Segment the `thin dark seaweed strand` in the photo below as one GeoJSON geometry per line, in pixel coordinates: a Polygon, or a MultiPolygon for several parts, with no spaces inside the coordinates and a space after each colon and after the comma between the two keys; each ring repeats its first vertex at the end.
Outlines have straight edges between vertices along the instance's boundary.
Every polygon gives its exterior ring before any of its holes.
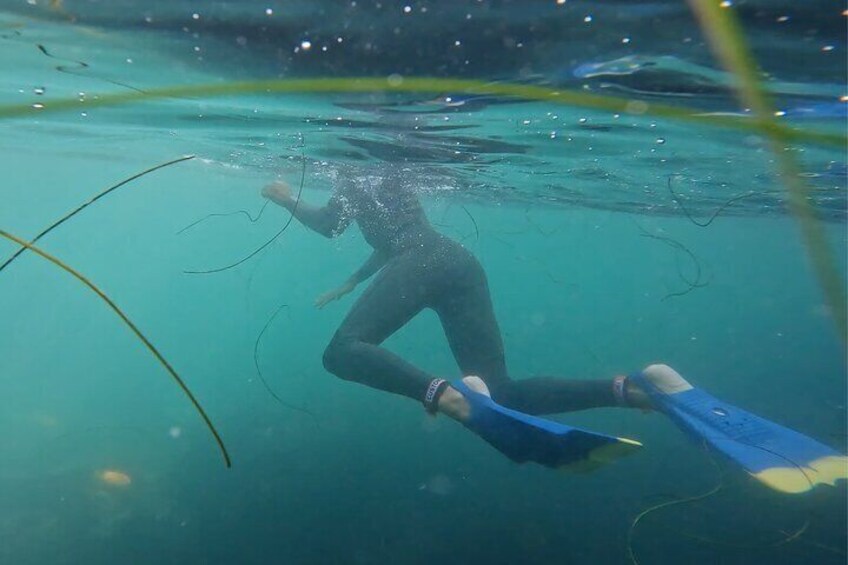
{"type": "Polygon", "coordinates": [[[190,270],[182,271],[186,274],[210,274],[222,272],[235,267],[247,261],[262,251],[271,244],[287,230],[295,217],[299,204],[304,186],[306,167],[305,155],[301,145],[301,153],[302,167],[300,184],[295,204],[288,220],[280,230],[271,238],[248,255],[234,263],[218,268],[207,270],[198,271],[190,270]]]}
{"type": "Polygon", "coordinates": [[[473,225],[475,234],[475,241],[479,241],[479,237],[480,235],[478,225],[476,221],[464,204],[460,206],[471,221],[473,225]]]}
{"type": "Polygon", "coordinates": [[[793,531],[787,532],[779,529],[781,537],[770,543],[743,543],[726,541],[714,539],[684,531],[676,531],[679,535],[705,544],[734,549],[763,549],[776,548],[800,540],[804,533],[809,529],[811,518],[807,517],[800,527],[793,531]]]}
{"type": "Polygon", "coordinates": [[[704,444],[705,451],[717,474],[716,484],[711,489],[700,494],[682,498],[677,498],[654,505],[641,511],[632,521],[628,530],[626,538],[626,548],[628,556],[633,565],[639,565],[633,545],[638,524],[648,515],[667,507],[691,503],[703,500],[714,495],[722,489],[724,485],[723,475],[721,469],[704,444]]]}
{"type": "Polygon", "coordinates": [[[287,304],[281,304],[274,312],[266,322],[256,339],[253,352],[254,364],[259,378],[267,392],[281,405],[293,410],[306,414],[317,424],[318,421],[314,413],[305,408],[288,403],[280,398],[280,397],[270,386],[262,373],[259,358],[261,340],[263,336],[281,310],[290,308],[287,304]]]}
{"type": "MultiPolygon", "coordinates": [[[[627,536],[627,548],[628,556],[634,565],[639,565],[633,546],[637,526],[647,515],[668,507],[702,501],[718,493],[723,487],[723,478],[721,469],[704,441],[701,445],[717,473],[716,486],[702,494],[688,497],[681,497],[674,495],[669,495],[671,499],[653,505],[640,512],[631,523],[627,536]]],[[[809,516],[798,529],[788,532],[778,530],[782,537],[770,543],[750,544],[727,542],[681,531],[675,531],[680,535],[702,543],[724,547],[740,549],[763,549],[776,548],[797,541],[807,541],[802,539],[803,534],[807,531],[810,525],[809,516]]],[[[821,546],[823,550],[833,551],[833,547],[821,546]]],[[[814,542],[809,544],[817,548],[820,544],[814,542]]]]}
{"type": "Polygon", "coordinates": [[[652,234],[637,224],[642,233],[639,235],[662,242],[672,248],[683,252],[689,256],[695,266],[696,272],[696,276],[694,281],[689,280],[683,273],[678,260],[674,258],[678,276],[689,288],[682,291],[667,293],[660,301],[664,301],[670,298],[683,296],[696,289],[705,287],[709,285],[708,281],[701,281],[702,273],[700,262],[691,250],[678,241],[666,236],[661,236],[652,234]]]}
{"type": "Polygon", "coordinates": [[[19,37],[22,35],[19,30],[15,29],[11,26],[4,26],[0,29],[11,29],[11,35],[5,32],[0,34],[0,38],[9,40],[10,39],[19,37]]]}
{"type": "MultiPolygon", "coordinates": [[[[85,74],[81,74],[66,65],[58,65],[54,68],[60,72],[85,78],[100,80],[141,93],[145,93],[145,91],[131,85],[110,79],[96,76],[89,76],[85,74]]],[[[52,54],[48,51],[44,45],[40,44],[36,44],[37,49],[46,56],[58,60],[62,60],[71,62],[78,66],[77,70],[87,69],[91,66],[82,61],[60,57],[52,54]]]]}
{"type": "Polygon", "coordinates": [[[213,213],[206,216],[195,221],[176,232],[177,236],[207,220],[217,217],[227,217],[240,214],[246,216],[251,223],[256,223],[262,216],[270,201],[266,200],[255,218],[247,210],[241,210],[225,213],[213,213]]]}
{"type": "MultiPolygon", "coordinates": [[[[141,177],[158,170],[184,161],[194,159],[195,155],[188,155],[154,166],[121,181],[96,195],[45,229],[28,243],[34,244],[51,231],[83,210],[98,200],[119,188],[141,177]]],[[[4,269],[29,248],[21,246],[15,253],[0,266],[0,272],[4,269]]]]}
{"type": "Polygon", "coordinates": [[[689,220],[694,224],[703,228],[707,227],[726,209],[733,204],[750,197],[767,193],[776,193],[781,191],[751,192],[731,198],[725,202],[714,211],[707,221],[701,222],[695,219],[672,188],[672,179],[677,175],[669,175],[667,185],[669,191],[674,201],[681,209],[689,220]]]}

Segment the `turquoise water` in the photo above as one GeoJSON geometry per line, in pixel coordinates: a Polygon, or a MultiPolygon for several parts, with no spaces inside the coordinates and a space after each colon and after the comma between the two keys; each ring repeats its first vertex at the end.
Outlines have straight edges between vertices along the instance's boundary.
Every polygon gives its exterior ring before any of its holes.
{"type": "MultiPolygon", "coordinates": [[[[0,102],[45,105],[43,112],[4,122],[0,161],[5,172],[0,228],[28,239],[111,184],[185,154],[196,158],[150,173],[103,198],[46,236],[39,245],[86,275],[118,304],[186,380],[220,431],[234,462],[228,470],[203,423],[161,365],[95,295],[65,272],[27,252],[0,274],[0,563],[628,563],[630,547],[640,563],[845,563],[845,484],[799,496],[773,494],[724,461],[715,461],[659,415],[609,409],[561,415],[563,422],[642,441],[644,450],[588,475],[562,474],[531,465],[516,465],[448,419],[427,417],[419,404],[336,379],[322,368],[321,353],[357,295],[316,310],[314,298],[344,281],[370,253],[356,229],[330,242],[294,223],[264,251],[237,267],[209,275],[184,272],[221,268],[246,256],[279,231],[289,213],[270,206],[254,224],[233,211],[261,211],[260,187],[279,176],[297,188],[304,170],[303,201],[322,204],[343,165],[374,175],[386,161],[409,168],[432,223],[476,254],[487,272],[512,374],[605,379],[661,360],[720,397],[846,451],[845,354],[763,141],[753,134],[633,114],[618,114],[498,98],[452,104],[462,93],[290,95],[172,99],[50,113],[51,101],[167,85],[329,74],[381,74],[404,54],[367,55],[357,12],[315,14],[309,3],[273,6],[282,27],[263,33],[264,4],[112,6],[67,2],[55,8],[22,2],[3,7],[0,102]],[[707,493],[720,482],[723,488],[705,499],[655,510],[630,527],[641,511],[663,502],[707,493]],[[704,221],[728,199],[751,193],[701,229],[681,209],[704,221]],[[320,45],[351,51],[325,64],[318,61],[320,45]],[[314,66],[295,57],[307,37],[314,66]],[[332,22],[351,35],[333,45],[332,22]],[[276,39],[292,54],[273,56],[276,39]],[[107,469],[122,473],[117,481],[103,480],[107,469]]],[[[679,97],[710,64],[663,36],[646,53],[668,52],[688,62],[687,78],[659,91],[631,82],[613,89],[563,76],[580,62],[617,59],[623,21],[647,42],[654,28],[646,17],[657,12],[685,20],[678,6],[660,3],[594,11],[597,32],[573,27],[584,53],[544,57],[513,52],[468,76],[537,82],[688,104],[700,111],[738,111],[728,95],[679,97]],[[601,23],[617,13],[620,26],[601,23]]],[[[784,82],[803,86],[805,96],[778,97],[779,108],[827,101],[834,84],[844,88],[845,41],[823,23],[812,42],[754,25],[751,41],[784,82]],[[786,43],[819,66],[769,60],[786,43]]],[[[845,151],[812,144],[795,148],[844,281],[846,268],[845,151]]],[[[425,311],[386,343],[388,348],[434,374],[459,377],[435,315],[425,311]]],[[[540,2],[524,12],[508,4],[490,7],[484,21],[550,21],[540,2]]],[[[458,74],[466,53],[430,67],[408,54],[411,70],[423,75],[458,74]]],[[[844,116],[830,114],[789,123],[817,130],[844,131],[844,116]]],[[[463,43],[483,59],[485,34],[466,30],[463,43]]],[[[391,37],[392,22],[376,19],[374,37],[391,37]]],[[[566,14],[579,23],[590,5],[577,3],[566,14]]],[[[3,258],[17,249],[4,241],[3,258]]]]}

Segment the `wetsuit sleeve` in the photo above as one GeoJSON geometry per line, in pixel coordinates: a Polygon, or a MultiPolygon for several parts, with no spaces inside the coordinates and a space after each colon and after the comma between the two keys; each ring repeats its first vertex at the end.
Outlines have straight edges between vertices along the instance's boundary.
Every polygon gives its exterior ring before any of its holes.
{"type": "Polygon", "coordinates": [[[387,261],[388,257],[385,254],[378,251],[374,251],[367,261],[347,280],[355,285],[369,278],[383,267],[387,261]]]}
{"type": "Polygon", "coordinates": [[[292,200],[281,204],[292,212],[295,218],[308,228],[326,237],[334,237],[344,232],[351,222],[351,218],[347,208],[345,198],[338,193],[334,193],[326,205],[321,208],[292,200]]]}

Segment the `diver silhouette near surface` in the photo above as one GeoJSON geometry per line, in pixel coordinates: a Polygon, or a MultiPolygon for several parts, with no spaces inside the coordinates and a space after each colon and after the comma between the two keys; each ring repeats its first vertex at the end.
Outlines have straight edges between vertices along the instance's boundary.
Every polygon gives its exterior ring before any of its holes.
{"type": "Polygon", "coordinates": [[[366,262],[338,288],[317,298],[318,308],[352,291],[356,286],[374,276],[334,334],[322,357],[325,368],[336,376],[419,401],[430,414],[442,413],[457,420],[515,462],[533,461],[554,468],[574,466],[590,469],[639,448],[638,442],[582,430],[535,416],[603,407],[629,407],[661,411],[692,436],[713,446],[768,486],[787,492],[802,492],[819,483],[831,484],[847,475],[845,457],[814,440],[728,404],[691,385],[667,365],[652,365],[632,375],[599,380],[540,377],[512,380],[507,371],[501,332],[495,317],[485,272],[475,257],[460,244],[437,232],[428,220],[417,195],[398,167],[383,176],[341,177],[325,206],[312,206],[294,198],[288,184],[279,180],[264,187],[262,195],[290,211],[302,225],[328,238],[339,236],[355,221],[373,252],[366,262]],[[383,342],[426,308],[436,312],[463,379],[451,382],[413,365],[382,346],[383,342]],[[749,449],[727,449],[728,442],[740,445],[736,427],[727,424],[741,418],[747,426],[756,425],[771,442],[766,449],[748,442],[749,449]],[[814,461],[823,471],[815,476],[808,472],[814,461]]]}

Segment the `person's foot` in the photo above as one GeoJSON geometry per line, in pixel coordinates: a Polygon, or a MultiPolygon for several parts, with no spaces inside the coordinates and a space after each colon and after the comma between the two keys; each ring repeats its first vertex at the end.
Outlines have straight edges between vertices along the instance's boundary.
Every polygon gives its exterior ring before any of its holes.
{"type": "Polygon", "coordinates": [[[625,393],[627,404],[628,406],[645,410],[653,410],[654,408],[652,403],[647,393],[634,384],[631,379],[626,379],[625,384],[625,393]]]}
{"type": "MultiPolygon", "coordinates": [[[[659,390],[667,394],[684,391],[693,388],[682,376],[669,366],[664,364],[653,364],[645,368],[642,372],[643,377],[652,384],[659,390]]],[[[625,382],[627,404],[633,407],[640,408],[644,410],[651,410],[655,409],[649,395],[635,384],[632,379],[627,379],[625,382]]]]}
{"type": "MultiPolygon", "coordinates": [[[[465,422],[470,416],[470,405],[460,392],[449,385],[439,399],[438,404],[438,411],[460,422],[465,422]]],[[[487,396],[491,396],[488,388],[484,381],[476,376],[466,376],[461,380],[465,385],[473,391],[487,396]]]]}

